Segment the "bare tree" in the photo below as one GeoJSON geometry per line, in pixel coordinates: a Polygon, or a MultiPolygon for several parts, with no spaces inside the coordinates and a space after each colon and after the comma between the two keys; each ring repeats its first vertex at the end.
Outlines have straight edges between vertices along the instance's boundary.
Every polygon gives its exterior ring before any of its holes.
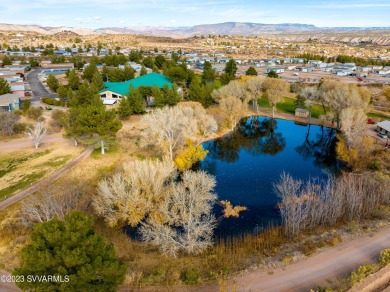
{"type": "Polygon", "coordinates": [[[311,120],[311,112],[313,104],[317,101],[318,101],[320,94],[320,92],[317,87],[304,87],[300,90],[299,95],[302,96],[304,99],[305,97],[305,105],[309,110],[309,123],[311,120]]]}
{"type": "Polygon", "coordinates": [[[34,127],[30,127],[25,133],[29,136],[33,143],[36,149],[38,148],[43,141],[43,139],[46,134],[47,130],[44,126],[42,122],[37,122],[34,127]]]}
{"type": "Polygon", "coordinates": [[[215,178],[202,171],[198,172],[186,171],[182,177],[182,181],[171,188],[168,201],[164,206],[164,214],[166,218],[166,222],[162,223],[154,222],[152,223],[144,222],[140,230],[143,240],[159,247],[164,254],[177,254],[180,250],[189,253],[200,253],[212,244],[213,230],[216,222],[212,213],[212,209],[217,197],[211,190],[215,187],[215,178]]]}
{"type": "Polygon", "coordinates": [[[10,136],[15,133],[14,132],[15,126],[20,119],[21,118],[17,115],[11,112],[0,112],[0,122],[1,120],[0,127],[0,132],[2,132],[9,135],[10,136]]]}
{"type": "Polygon", "coordinates": [[[362,133],[364,133],[367,126],[367,117],[363,109],[359,108],[349,107],[342,110],[340,118],[341,124],[341,129],[346,139],[347,143],[349,147],[360,147],[362,143],[361,142],[363,137],[362,133]]]}
{"type": "Polygon", "coordinates": [[[312,179],[303,184],[300,180],[295,180],[290,176],[283,173],[279,182],[274,185],[275,192],[282,199],[278,206],[282,219],[283,227],[286,235],[291,236],[295,236],[304,229],[313,228],[320,225],[324,225],[331,226],[340,221],[344,221],[359,220],[363,218],[367,218],[377,211],[378,207],[382,204],[388,202],[389,186],[383,181],[374,179],[368,176],[352,174],[343,174],[335,180],[331,177],[326,180],[312,179]]]}
{"type": "Polygon", "coordinates": [[[212,243],[212,236],[215,220],[211,213],[216,196],[212,191],[215,185],[215,178],[203,172],[184,172],[180,181],[175,180],[175,170],[171,161],[156,161],[147,160],[143,161],[135,161],[124,164],[123,171],[117,173],[111,178],[106,178],[99,183],[98,193],[93,200],[93,205],[97,214],[104,217],[109,226],[113,227],[123,223],[135,226],[141,224],[140,232],[144,242],[149,242],[157,246],[166,254],[175,254],[180,251],[195,253],[202,251],[212,243]]]}
{"type": "Polygon", "coordinates": [[[359,90],[357,86],[345,84],[340,82],[332,81],[327,81],[322,86],[322,95],[325,102],[328,107],[332,110],[335,115],[335,118],[337,122],[337,128],[341,130],[341,123],[340,119],[342,110],[351,107],[360,108],[366,110],[368,106],[369,100],[367,92],[362,90],[359,90]]]}
{"type": "Polygon", "coordinates": [[[283,100],[283,96],[287,94],[289,91],[289,85],[287,81],[281,79],[273,78],[266,78],[263,86],[269,102],[272,107],[272,116],[274,119],[275,108],[277,103],[281,102],[283,100]]]}
{"type": "Polygon", "coordinates": [[[109,226],[113,227],[121,223],[125,223],[134,226],[138,224],[148,216],[149,220],[154,221],[162,220],[160,206],[165,204],[166,196],[170,183],[175,176],[174,164],[170,161],[154,161],[150,160],[140,161],[136,160],[123,164],[123,171],[114,174],[112,178],[103,179],[98,186],[99,194],[94,197],[93,201],[93,205],[97,214],[103,217],[109,226]]]}
{"type": "Polygon", "coordinates": [[[212,96],[215,100],[219,102],[220,100],[233,96],[240,99],[243,102],[248,102],[248,97],[246,93],[245,87],[243,83],[243,82],[237,80],[233,80],[226,85],[212,92],[212,96]]]}
{"type": "Polygon", "coordinates": [[[243,113],[247,108],[246,104],[245,104],[238,98],[233,96],[229,96],[225,98],[224,98],[219,101],[219,106],[221,109],[226,115],[229,122],[229,125],[231,128],[233,130],[237,123],[239,118],[241,117],[243,113]]]}
{"type": "Polygon", "coordinates": [[[197,127],[192,118],[185,115],[185,113],[180,107],[176,106],[177,107],[167,107],[160,109],[158,109],[145,116],[142,121],[145,123],[146,127],[145,131],[143,132],[147,142],[154,145],[158,145],[168,156],[173,161],[173,154],[175,149],[183,144],[187,138],[191,138],[196,136],[197,127]]]}
{"type": "Polygon", "coordinates": [[[198,145],[207,137],[217,132],[218,128],[218,124],[213,116],[209,115],[201,104],[197,102],[187,102],[179,105],[182,109],[187,117],[192,118],[194,124],[196,122],[196,132],[199,137],[198,141],[198,145]]]}
{"type": "Polygon", "coordinates": [[[257,100],[262,97],[263,90],[263,86],[265,79],[265,77],[260,76],[258,77],[252,77],[247,79],[243,82],[243,86],[246,94],[246,100],[250,100],[252,101],[252,105],[256,112],[258,112],[258,105],[257,100]]]}

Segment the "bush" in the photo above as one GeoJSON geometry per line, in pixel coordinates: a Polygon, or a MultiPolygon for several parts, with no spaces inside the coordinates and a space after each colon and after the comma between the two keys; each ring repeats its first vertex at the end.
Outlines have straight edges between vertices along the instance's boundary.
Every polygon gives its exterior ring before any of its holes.
{"type": "Polygon", "coordinates": [[[383,250],[380,254],[380,264],[384,266],[389,265],[390,263],[390,249],[387,249],[383,250]]]}
{"type": "Polygon", "coordinates": [[[371,161],[368,165],[368,168],[372,170],[379,170],[381,165],[380,162],[381,161],[375,160],[371,161]]]}
{"type": "Polygon", "coordinates": [[[189,269],[187,270],[182,272],[181,275],[181,279],[184,283],[189,284],[195,284],[199,281],[200,277],[200,272],[194,269],[189,269]]]}
{"type": "Polygon", "coordinates": [[[66,113],[60,110],[54,110],[51,115],[52,122],[51,123],[52,126],[61,128],[65,126],[65,119],[66,113]]]}
{"type": "Polygon", "coordinates": [[[13,127],[14,133],[18,134],[20,133],[24,133],[27,129],[28,125],[25,123],[18,123],[13,127]]]}
{"type": "Polygon", "coordinates": [[[359,282],[359,281],[364,279],[373,272],[374,265],[367,265],[365,266],[361,266],[354,272],[352,272],[348,278],[348,280],[351,286],[352,286],[359,282]]]}
{"type": "Polygon", "coordinates": [[[49,105],[59,106],[63,106],[65,104],[62,102],[51,98],[45,97],[41,99],[42,102],[49,105]]]}
{"type": "Polygon", "coordinates": [[[40,116],[41,117],[43,111],[42,108],[30,108],[27,112],[27,116],[32,119],[37,120],[38,120],[40,116]]]}
{"type": "Polygon", "coordinates": [[[22,107],[23,112],[27,112],[29,110],[31,103],[31,101],[29,100],[25,100],[24,102],[23,100],[22,107]]]}

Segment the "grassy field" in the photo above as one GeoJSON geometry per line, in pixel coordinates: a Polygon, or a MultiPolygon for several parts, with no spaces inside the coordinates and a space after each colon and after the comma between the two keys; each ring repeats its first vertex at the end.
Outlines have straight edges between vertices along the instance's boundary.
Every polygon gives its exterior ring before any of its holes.
{"type": "Polygon", "coordinates": [[[30,148],[4,153],[0,160],[0,201],[5,199],[17,191],[23,189],[40,180],[44,177],[52,173],[56,170],[60,168],[81,152],[83,148],[69,147],[60,143],[54,148],[39,149],[37,150],[30,148]]]}
{"type": "MultiPolygon", "coordinates": [[[[296,107],[295,103],[295,99],[288,97],[284,97],[284,98],[283,102],[278,103],[276,109],[277,107],[277,111],[285,113],[293,114],[294,116],[296,107]]],[[[312,117],[315,118],[319,118],[319,116],[325,114],[321,105],[315,104],[312,108],[312,117]]],[[[267,108],[271,109],[271,107],[267,99],[266,98],[262,98],[258,100],[258,105],[263,108],[267,108]]]]}
{"type": "Polygon", "coordinates": [[[367,115],[368,117],[373,118],[378,118],[382,120],[386,120],[390,119],[390,114],[386,116],[386,115],[376,113],[372,113],[370,111],[367,115]]]}

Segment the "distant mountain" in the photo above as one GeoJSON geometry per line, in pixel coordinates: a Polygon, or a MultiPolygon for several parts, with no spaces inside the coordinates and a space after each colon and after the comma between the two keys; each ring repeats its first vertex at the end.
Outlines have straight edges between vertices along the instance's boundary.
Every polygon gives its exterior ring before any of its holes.
{"type": "Polygon", "coordinates": [[[5,24],[1,24],[0,22],[0,31],[17,32],[33,32],[45,35],[49,35],[54,34],[65,31],[69,31],[77,34],[80,35],[97,34],[98,32],[93,29],[88,28],[84,28],[62,27],[45,27],[37,25],[25,25],[5,24]]]}
{"type": "Polygon", "coordinates": [[[0,31],[30,32],[34,32],[42,34],[54,34],[65,31],[72,32],[80,35],[95,34],[139,34],[169,36],[181,36],[204,35],[210,34],[227,35],[245,35],[268,34],[278,34],[291,33],[310,32],[341,31],[381,30],[390,28],[382,27],[344,27],[322,28],[307,24],[290,23],[276,24],[246,23],[240,22],[225,22],[227,23],[207,24],[197,25],[190,27],[155,27],[151,26],[137,27],[109,27],[96,29],[84,28],[62,27],[45,27],[37,25],[26,25],[0,24],[0,31]]]}

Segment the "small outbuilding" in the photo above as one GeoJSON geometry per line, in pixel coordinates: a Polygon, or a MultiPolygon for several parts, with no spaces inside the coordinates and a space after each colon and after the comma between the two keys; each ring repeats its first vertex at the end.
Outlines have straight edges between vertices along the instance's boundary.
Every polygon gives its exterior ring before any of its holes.
{"type": "Polygon", "coordinates": [[[12,111],[20,108],[20,105],[21,103],[19,95],[13,94],[3,94],[5,95],[0,95],[0,111],[12,111]]]}
{"type": "Polygon", "coordinates": [[[309,116],[309,111],[305,109],[301,108],[296,108],[295,111],[295,116],[304,118],[308,118],[309,116]]]}
{"type": "Polygon", "coordinates": [[[384,121],[377,123],[377,130],[379,133],[390,134],[390,122],[389,120],[385,120],[387,121],[384,121]]]}

